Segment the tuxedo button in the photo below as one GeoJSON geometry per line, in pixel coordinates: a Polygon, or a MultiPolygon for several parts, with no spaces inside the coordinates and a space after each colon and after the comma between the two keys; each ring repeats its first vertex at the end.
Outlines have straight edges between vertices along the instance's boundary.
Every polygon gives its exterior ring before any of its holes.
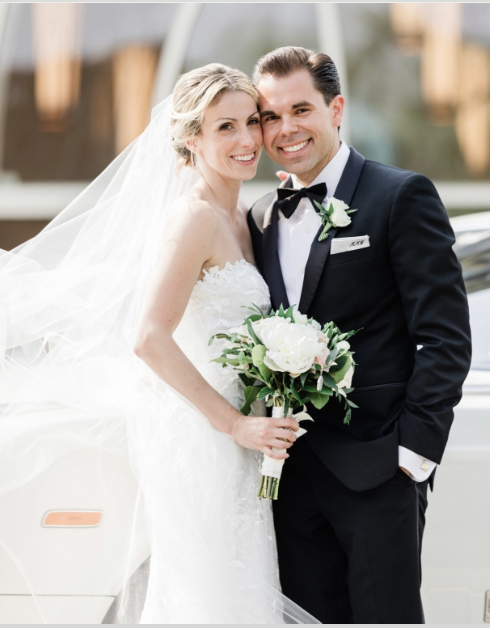
{"type": "Polygon", "coordinates": [[[421,470],[426,471],[430,468],[430,463],[426,460],[425,460],[421,463],[420,468],[421,470]]]}

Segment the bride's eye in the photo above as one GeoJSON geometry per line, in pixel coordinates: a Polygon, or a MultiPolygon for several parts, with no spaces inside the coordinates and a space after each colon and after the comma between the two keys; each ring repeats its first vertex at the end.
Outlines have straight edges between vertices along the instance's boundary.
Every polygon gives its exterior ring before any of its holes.
{"type": "Polygon", "coordinates": [[[254,118],[250,120],[249,119],[249,124],[255,125],[260,123],[259,119],[258,118],[254,118]]]}
{"type": "Polygon", "coordinates": [[[222,125],[221,125],[219,129],[220,130],[229,130],[233,127],[232,126],[230,123],[226,123],[222,125]]]}

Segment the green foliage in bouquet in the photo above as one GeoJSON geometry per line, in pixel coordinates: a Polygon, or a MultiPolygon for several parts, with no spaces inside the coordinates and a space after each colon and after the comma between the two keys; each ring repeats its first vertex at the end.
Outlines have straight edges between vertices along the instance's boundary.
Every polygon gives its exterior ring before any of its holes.
{"type": "MultiPolygon", "coordinates": [[[[222,355],[213,361],[236,370],[244,384],[245,403],[241,409],[242,414],[249,415],[254,400],[265,400],[267,406],[284,406],[284,416],[291,407],[295,412],[310,402],[317,409],[323,408],[334,395],[344,404],[346,413],[343,423],[350,424],[352,409],[358,407],[346,397],[354,390],[350,385],[355,364],[348,340],[356,331],[344,333],[331,321],[322,328],[316,321],[294,311],[292,306],[286,310],[281,306],[279,310],[266,315],[257,307],[249,308],[253,313],[245,319],[243,326],[228,333],[220,333],[210,338],[209,345],[216,338],[226,340],[222,355]],[[296,336],[300,325],[299,334],[303,333],[310,348],[310,358],[302,361],[301,373],[282,364],[278,366],[274,361],[280,353],[271,348],[274,333],[280,336],[282,332],[285,337],[296,329],[296,336]],[[312,342],[319,343],[324,349],[321,359],[312,358],[311,350],[312,342]],[[288,323],[299,324],[294,329],[286,326],[279,319],[289,319],[288,323]],[[276,319],[265,324],[261,323],[267,319],[276,319]],[[266,324],[269,334],[263,333],[266,324]],[[278,334],[276,327],[281,328],[278,334]]],[[[298,353],[302,346],[298,343],[298,353]]]]}

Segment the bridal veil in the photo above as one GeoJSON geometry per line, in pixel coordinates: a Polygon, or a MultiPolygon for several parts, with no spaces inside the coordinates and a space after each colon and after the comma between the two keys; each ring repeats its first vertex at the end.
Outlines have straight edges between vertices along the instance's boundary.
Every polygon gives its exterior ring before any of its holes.
{"type": "MultiPolygon", "coordinates": [[[[193,185],[196,176],[189,167],[177,171],[177,161],[170,139],[171,98],[154,108],[149,126],[97,179],[36,237],[10,252],[0,251],[0,381],[7,382],[14,393],[0,415],[0,495],[14,491],[37,477],[58,460],[88,446],[98,451],[131,458],[137,482],[152,483],[152,475],[140,474],[132,452],[138,451],[138,429],[133,428],[143,416],[147,421],[164,422],[171,398],[198,413],[187,401],[168,389],[133,352],[135,332],[148,285],[159,256],[167,221],[172,219],[171,209],[175,201],[193,185]]],[[[129,567],[121,583],[121,595],[108,620],[114,623],[133,623],[138,621],[146,590],[144,570],[136,578],[129,567]]],[[[313,619],[282,596],[278,590],[270,589],[269,596],[271,607],[288,623],[310,623],[313,619]]],[[[30,592],[35,597],[39,594],[28,573],[4,539],[0,538],[0,546],[16,562],[30,592]]],[[[126,547],[120,547],[129,565],[134,563],[131,534],[126,547]]],[[[182,333],[192,343],[193,331],[191,323],[182,333]]],[[[168,482],[172,482],[172,460],[168,460],[168,482]]],[[[205,494],[206,486],[195,485],[194,490],[201,495],[205,494]]],[[[172,440],[172,423],[163,427],[172,440]]],[[[204,451],[195,465],[206,464],[204,451]]],[[[138,496],[134,504],[134,513],[139,509],[138,496]]]]}

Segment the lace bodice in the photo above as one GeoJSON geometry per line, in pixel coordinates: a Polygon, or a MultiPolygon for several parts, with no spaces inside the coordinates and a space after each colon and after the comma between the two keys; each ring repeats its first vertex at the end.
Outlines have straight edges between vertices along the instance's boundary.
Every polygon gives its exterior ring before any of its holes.
{"type": "Polygon", "coordinates": [[[268,311],[270,307],[270,298],[268,288],[258,270],[246,260],[242,259],[233,264],[228,261],[221,270],[216,266],[205,272],[204,278],[196,283],[189,306],[200,309],[205,320],[210,335],[241,325],[245,317],[251,313],[245,309],[253,303],[260,307],[263,311],[268,311]]]}
{"type": "Polygon", "coordinates": [[[241,401],[239,392],[238,377],[235,372],[216,363],[210,361],[221,354],[224,341],[217,339],[208,347],[209,338],[217,333],[226,332],[231,328],[240,326],[245,318],[252,313],[247,308],[254,304],[267,313],[270,308],[270,297],[268,287],[257,269],[246,260],[242,259],[234,263],[227,262],[223,268],[214,267],[204,273],[204,277],[196,283],[180,328],[186,330],[185,334],[177,330],[175,337],[182,349],[212,386],[234,404],[241,401]],[[194,336],[189,338],[189,330],[193,330],[194,336]]]}

